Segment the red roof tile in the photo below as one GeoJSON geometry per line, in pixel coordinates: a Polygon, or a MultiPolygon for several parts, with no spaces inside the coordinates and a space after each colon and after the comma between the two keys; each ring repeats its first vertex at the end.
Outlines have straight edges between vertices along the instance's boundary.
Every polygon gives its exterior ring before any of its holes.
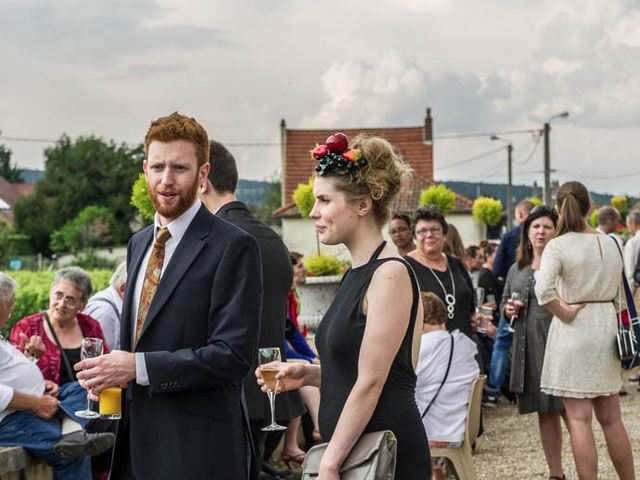
{"type": "Polygon", "coordinates": [[[323,143],[327,137],[338,131],[344,132],[350,139],[359,133],[365,133],[382,137],[390,141],[401,156],[407,160],[414,170],[414,179],[433,180],[433,147],[431,141],[430,117],[428,117],[427,133],[424,126],[412,127],[390,128],[342,129],[323,129],[313,130],[287,129],[286,133],[284,154],[286,157],[283,163],[283,180],[284,194],[281,205],[286,206],[290,204],[293,192],[299,184],[306,183],[313,174],[316,163],[311,157],[309,153],[317,143],[323,143]]]}

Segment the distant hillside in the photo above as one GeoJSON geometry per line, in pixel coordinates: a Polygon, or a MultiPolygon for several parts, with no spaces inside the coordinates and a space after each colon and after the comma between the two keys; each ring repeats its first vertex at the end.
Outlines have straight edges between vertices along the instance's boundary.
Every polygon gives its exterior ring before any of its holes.
{"type": "MultiPolygon", "coordinates": [[[[237,195],[240,200],[248,204],[252,204],[259,205],[263,203],[269,189],[272,188],[273,183],[266,181],[256,181],[239,179],[237,191],[237,195]]],[[[44,175],[44,170],[26,169],[21,170],[22,179],[24,183],[35,183],[41,179],[44,175]]]]}
{"type": "MultiPolygon", "coordinates": [[[[507,184],[484,183],[457,181],[447,181],[445,182],[438,182],[445,185],[449,188],[462,195],[475,199],[480,196],[486,196],[495,198],[501,200],[504,206],[506,206],[507,192],[507,184]]],[[[541,186],[531,185],[513,185],[512,190],[515,204],[524,199],[534,196],[541,196],[542,190],[541,186]]],[[[592,200],[598,204],[609,204],[612,195],[593,192],[591,192],[592,200]]]]}
{"type": "Polygon", "coordinates": [[[273,188],[273,183],[266,181],[256,181],[239,179],[236,194],[239,200],[247,204],[260,205],[264,202],[270,188],[273,188]]]}
{"type": "Polygon", "coordinates": [[[21,177],[24,183],[35,183],[39,180],[44,176],[44,170],[26,169],[21,169],[21,177]]]}
{"type": "MultiPolygon", "coordinates": [[[[460,194],[472,199],[482,196],[487,196],[499,199],[506,206],[506,194],[507,188],[506,184],[457,181],[446,181],[441,183],[460,194]]],[[[238,198],[245,203],[255,205],[260,205],[264,203],[269,191],[273,186],[273,182],[247,180],[239,179],[237,194],[238,198]]],[[[513,185],[514,204],[526,198],[536,195],[541,195],[542,187],[534,185],[513,185]]],[[[45,171],[32,169],[22,169],[22,178],[25,183],[35,183],[43,177],[45,171]]],[[[608,204],[611,198],[609,194],[591,192],[593,201],[598,204],[608,204]]]]}

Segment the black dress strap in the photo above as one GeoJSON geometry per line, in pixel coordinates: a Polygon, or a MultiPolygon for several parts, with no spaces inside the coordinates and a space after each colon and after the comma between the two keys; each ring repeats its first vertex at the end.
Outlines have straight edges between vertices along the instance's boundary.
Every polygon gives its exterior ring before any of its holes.
{"type": "Polygon", "coordinates": [[[48,315],[47,310],[43,314],[45,320],[50,330],[54,340],[61,354],[62,359],[69,378],[74,379],[73,369],[72,368],[65,350],[62,346],[56,334],[48,315]]]}
{"type": "Polygon", "coordinates": [[[386,245],[386,240],[383,240],[383,241],[376,249],[373,253],[369,261],[370,262],[378,258],[378,257],[383,250],[386,245]]]}

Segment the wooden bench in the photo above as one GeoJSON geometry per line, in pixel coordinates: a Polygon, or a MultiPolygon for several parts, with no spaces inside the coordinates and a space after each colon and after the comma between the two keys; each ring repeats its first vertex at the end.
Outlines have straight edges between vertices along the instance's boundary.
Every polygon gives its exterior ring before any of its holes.
{"type": "Polygon", "coordinates": [[[51,467],[41,461],[23,448],[19,447],[0,447],[0,480],[51,480],[52,476],[52,471],[51,467]]]}

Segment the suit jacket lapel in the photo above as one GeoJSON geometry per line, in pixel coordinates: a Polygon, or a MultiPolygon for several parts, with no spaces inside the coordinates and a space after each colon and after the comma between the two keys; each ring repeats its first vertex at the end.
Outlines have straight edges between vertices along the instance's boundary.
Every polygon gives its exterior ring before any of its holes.
{"type": "Polygon", "coordinates": [[[204,205],[203,205],[198,212],[189,226],[172,256],[162,276],[149,309],[140,338],[144,335],[149,326],[156,317],[188,269],[199,254],[206,243],[202,240],[208,237],[211,226],[211,216],[204,205]]]}
{"type": "Polygon", "coordinates": [[[147,250],[153,239],[153,225],[140,233],[140,235],[132,240],[132,244],[130,249],[131,255],[129,262],[128,274],[121,318],[121,348],[126,351],[132,351],[131,340],[132,316],[133,314],[132,307],[134,303],[134,295],[137,277],[144,257],[147,250]]]}

